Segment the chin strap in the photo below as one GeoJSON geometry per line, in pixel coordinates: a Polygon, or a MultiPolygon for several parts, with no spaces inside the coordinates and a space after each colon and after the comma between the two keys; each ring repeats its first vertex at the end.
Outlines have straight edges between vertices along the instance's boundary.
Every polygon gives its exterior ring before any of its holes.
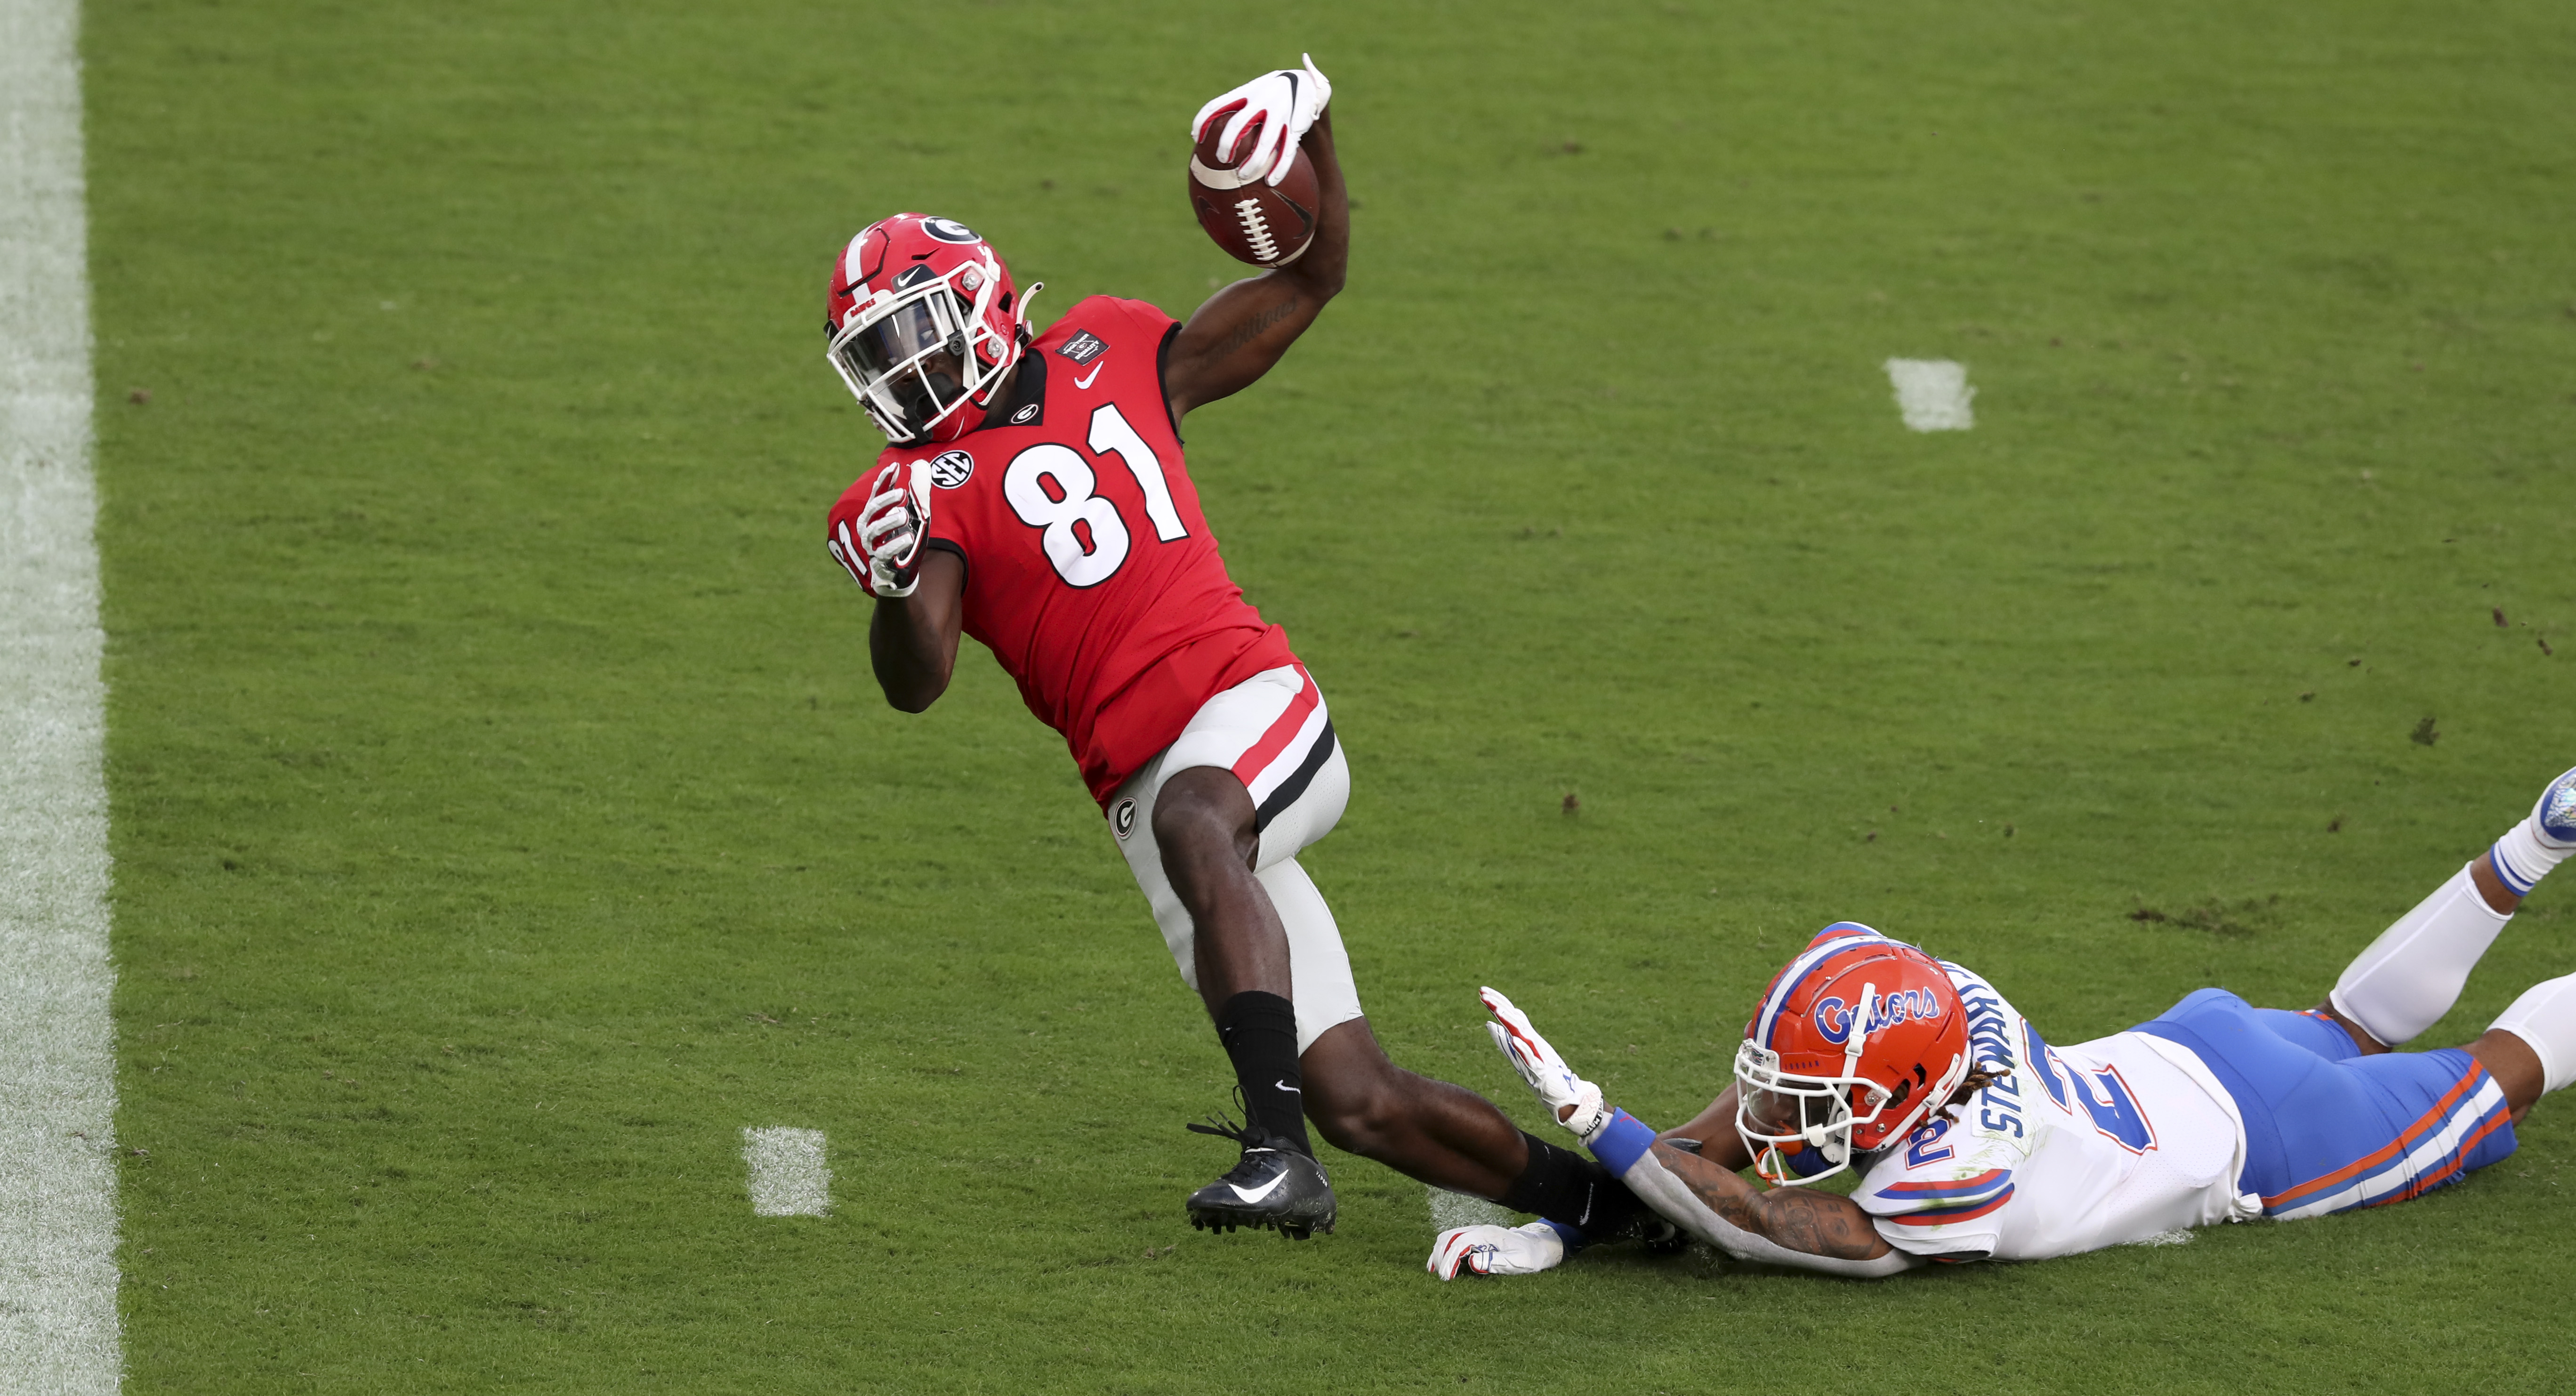
{"type": "Polygon", "coordinates": [[[1045,288],[1044,281],[1036,281],[1020,298],[1014,312],[1017,316],[1017,341],[1024,349],[1034,337],[1033,323],[1027,312],[1029,306],[1045,288]]]}
{"type": "MultiPolygon", "coordinates": [[[[1857,1077],[1869,1030],[1873,1025],[1877,997],[1874,982],[1865,982],[1852,1018],[1842,1076],[1847,1079],[1857,1077]]],[[[1810,1124],[1801,1131],[1810,1144],[1821,1149],[1828,1149],[1827,1126],[1810,1124]]],[[[1838,1098],[1847,1115],[1851,1110],[1847,1096],[1838,1098]]],[[[1847,1156],[1849,1135],[1846,1130],[1845,1145],[1847,1156]]],[[[1828,1161],[1843,1162],[1834,1158],[1828,1153],[1828,1161]]]]}
{"type": "Polygon", "coordinates": [[[1009,380],[1008,372],[1033,339],[1031,323],[1026,314],[1027,306],[1046,285],[1041,281],[1032,284],[1027,293],[1019,298],[1013,313],[1017,317],[1012,338],[1014,351],[1010,362],[998,366],[979,392],[968,394],[966,400],[979,409],[990,409],[997,395],[1009,380]]]}
{"type": "MultiPolygon", "coordinates": [[[[1013,337],[1015,351],[1013,365],[1035,337],[1032,324],[1027,314],[1027,307],[1045,287],[1045,283],[1041,281],[1032,284],[1013,309],[1016,320],[1013,337]]],[[[994,398],[1007,380],[1006,372],[997,369],[992,381],[979,396],[973,398],[975,406],[989,408],[994,398]]],[[[1004,365],[1005,370],[1012,365],[1004,365]]]]}

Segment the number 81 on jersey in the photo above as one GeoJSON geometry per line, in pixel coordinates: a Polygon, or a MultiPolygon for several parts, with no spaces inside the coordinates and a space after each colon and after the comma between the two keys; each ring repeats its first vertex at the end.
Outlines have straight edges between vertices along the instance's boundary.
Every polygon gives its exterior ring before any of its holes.
{"type": "MultiPolygon", "coordinates": [[[[1132,548],[1128,526],[1112,501],[1098,493],[1093,464],[1069,446],[1051,442],[1031,446],[1017,455],[1006,468],[1002,488],[1007,503],[1025,524],[1042,530],[1041,547],[1059,577],[1075,588],[1089,588],[1109,579],[1123,564],[1132,548]]],[[[1088,434],[1090,452],[1104,460],[1113,455],[1122,460],[1138,485],[1158,541],[1168,542],[1187,537],[1158,458],[1113,403],[1100,406],[1092,414],[1088,434]]]]}

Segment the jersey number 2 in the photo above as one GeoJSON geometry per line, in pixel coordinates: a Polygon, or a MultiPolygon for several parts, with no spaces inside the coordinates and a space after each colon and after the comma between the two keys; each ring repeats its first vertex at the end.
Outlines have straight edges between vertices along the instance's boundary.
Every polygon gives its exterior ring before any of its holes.
{"type": "Polygon", "coordinates": [[[2156,1138],[2151,1125],[2116,1066],[2106,1065],[2089,1073],[2075,1072],[2077,1099],[2091,1117],[2097,1130],[2133,1153],[2143,1153],[2156,1147],[2156,1138]]]}
{"type": "MultiPolygon", "coordinates": [[[[1130,553],[1130,535],[1126,522],[1111,501],[1098,493],[1093,464],[1067,445],[1049,442],[1031,446],[1018,454],[1004,471],[1003,496],[1023,523],[1042,530],[1041,546],[1052,567],[1066,583],[1079,589],[1098,585],[1116,573],[1130,553]]],[[[1147,516],[1158,540],[1168,542],[1187,537],[1158,458],[1112,402],[1098,407],[1091,416],[1087,443],[1093,455],[1104,460],[1114,455],[1123,461],[1143,494],[1147,516]]]]}

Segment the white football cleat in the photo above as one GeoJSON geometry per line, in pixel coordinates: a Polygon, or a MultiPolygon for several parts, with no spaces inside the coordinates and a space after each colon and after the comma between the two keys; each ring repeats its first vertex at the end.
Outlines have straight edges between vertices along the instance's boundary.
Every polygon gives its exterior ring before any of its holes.
{"type": "Polygon", "coordinates": [[[2533,822],[2545,844],[2555,847],[2576,847],[2576,769],[2572,769],[2555,779],[2544,791],[2533,810],[2533,822]]]}

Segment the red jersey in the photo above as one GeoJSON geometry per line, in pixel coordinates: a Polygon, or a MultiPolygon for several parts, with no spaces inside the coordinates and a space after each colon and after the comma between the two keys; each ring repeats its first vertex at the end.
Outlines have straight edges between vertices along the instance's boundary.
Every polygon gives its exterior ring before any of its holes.
{"type": "Polygon", "coordinates": [[[1179,324],[1147,302],[1096,296],[1079,302],[1025,350],[997,425],[984,425],[953,442],[890,448],[830,511],[829,533],[857,526],[877,472],[890,463],[928,460],[933,486],[928,546],[955,552],[967,564],[962,628],[993,651],[1034,714],[1064,736],[1094,797],[1105,804],[1121,783],[1173,740],[1208,698],[1264,670],[1295,661],[1282,629],[1265,623],[1229,577],[1189,476],[1161,385],[1161,353],[1179,324]]]}

